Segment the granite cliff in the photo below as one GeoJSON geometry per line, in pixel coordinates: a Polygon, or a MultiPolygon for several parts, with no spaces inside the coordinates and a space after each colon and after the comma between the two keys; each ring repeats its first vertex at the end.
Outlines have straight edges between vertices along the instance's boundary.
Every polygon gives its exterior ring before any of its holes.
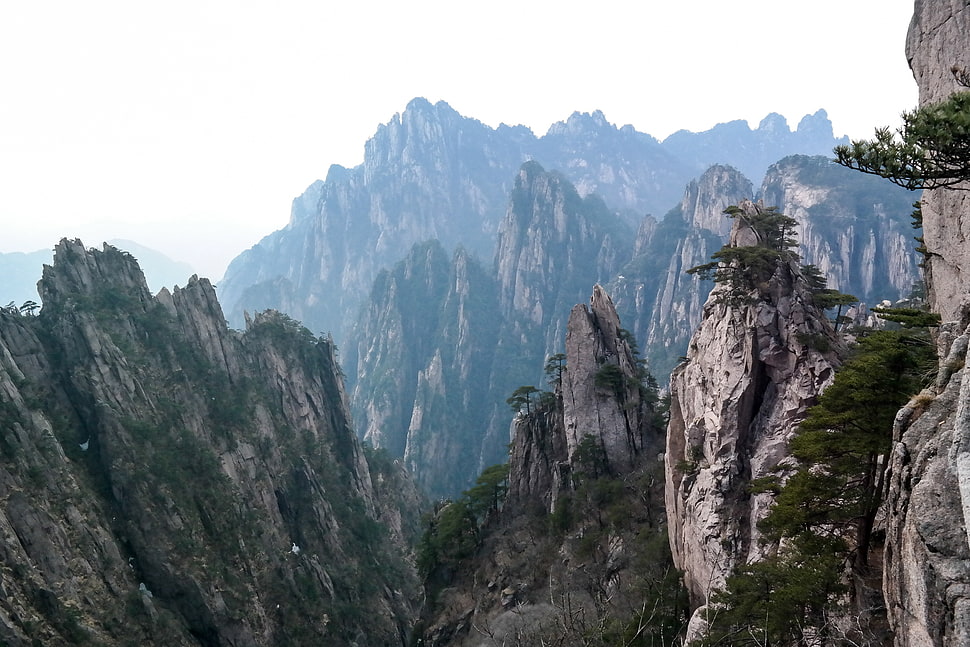
{"type": "MultiPolygon", "coordinates": [[[[542,358],[561,352],[569,309],[592,282],[605,285],[635,340],[643,340],[644,357],[661,382],[685,352],[691,335],[701,321],[703,305],[711,285],[685,274],[685,269],[703,263],[723,244],[730,221],[723,213],[726,206],[754,197],[751,183],[730,166],[715,166],[687,185],[682,202],[660,222],[646,216],[636,233],[596,196],[585,197],[562,175],[528,161],[515,176],[490,272],[461,247],[451,260],[438,242],[416,245],[402,263],[379,275],[345,352],[347,371],[359,377],[353,388],[353,411],[365,438],[405,459],[422,485],[435,495],[451,496],[470,484],[474,474],[500,458],[508,441],[508,410],[503,401],[519,386],[539,383],[542,358]]],[[[841,289],[867,301],[895,300],[907,294],[918,277],[914,252],[907,248],[912,195],[887,182],[864,177],[819,158],[788,157],[771,168],[762,191],[785,200],[809,238],[798,253],[828,271],[841,289]],[[839,247],[843,239],[857,246],[847,251],[839,247]],[[893,254],[891,261],[878,260],[887,251],[893,254]]]]}
{"type": "Polygon", "coordinates": [[[45,306],[37,316],[0,312],[0,562],[3,576],[0,603],[0,641],[7,645],[62,644],[276,645],[281,644],[403,644],[415,599],[411,572],[403,553],[416,501],[405,474],[390,461],[366,456],[354,434],[332,342],[317,338],[284,315],[263,312],[252,319],[244,333],[228,330],[210,282],[193,277],[186,286],[152,296],[133,257],[114,248],[86,249],[78,240],[59,243],[38,287],[45,306]]]}
{"type": "MultiPolygon", "coordinates": [[[[697,625],[712,593],[724,587],[726,578],[737,565],[759,559],[766,547],[759,545],[758,523],[765,515],[772,498],[767,494],[750,495],[747,487],[753,479],[769,475],[788,455],[788,443],[804,413],[834,376],[840,342],[824,314],[816,307],[795,259],[779,259],[763,282],[744,288],[742,298],[735,294],[738,287],[725,282],[715,286],[704,307],[704,319],[691,340],[685,361],[672,372],[670,387],[671,401],[665,453],[665,497],[671,547],[676,567],[683,570],[697,625]]],[[[763,214],[764,206],[744,200],[730,235],[730,247],[767,245],[762,235],[747,223],[763,214]]]]}
{"type": "Polygon", "coordinates": [[[471,502],[470,494],[442,509],[429,521],[424,546],[433,548],[426,579],[427,601],[415,638],[430,646],[521,646],[545,644],[581,644],[604,647],[632,638],[671,642],[685,623],[686,605],[664,538],[659,453],[662,431],[655,403],[656,391],[642,369],[605,291],[596,285],[589,305],[578,305],[570,311],[564,357],[551,377],[554,390],[541,393],[515,417],[507,480],[499,495],[503,502],[476,518],[476,541],[457,557],[446,541],[456,541],[448,531],[449,508],[471,502]]]}
{"type": "MultiPolygon", "coordinates": [[[[938,334],[939,370],[935,384],[915,398],[898,414],[889,472],[890,488],[886,503],[887,531],[884,589],[889,616],[896,634],[894,643],[900,647],[931,645],[953,647],[970,643],[970,544],[967,529],[970,525],[970,465],[967,439],[970,434],[967,405],[970,400],[970,375],[964,367],[968,348],[970,252],[965,240],[970,229],[970,201],[963,187],[923,191],[922,206],[926,259],[927,290],[931,308],[943,318],[938,334]]],[[[940,101],[960,89],[952,70],[970,69],[970,6],[959,0],[917,1],[906,45],[907,55],[919,89],[921,106],[940,101]]]]}
{"type": "MultiPolygon", "coordinates": [[[[366,144],[363,165],[350,169],[334,166],[293,202],[290,223],[235,259],[218,286],[230,323],[242,327],[244,311],[274,308],[293,316],[315,331],[331,331],[342,345],[376,275],[402,259],[413,245],[435,238],[449,251],[460,245],[481,258],[492,258],[514,178],[523,162],[532,160],[563,173],[582,198],[595,193],[634,227],[646,213],[663,214],[676,202],[684,185],[711,164],[737,158],[746,150],[756,148],[771,161],[796,152],[815,154],[830,150],[839,140],[832,138],[831,127],[799,128],[801,136],[793,138],[786,124],[773,123],[726,140],[715,137],[698,149],[689,136],[678,145],[663,143],[628,126],[617,128],[600,113],[575,113],[539,138],[523,126],[494,128],[460,115],[445,103],[414,99],[404,111],[382,125],[366,144]]],[[[815,119],[828,124],[823,114],[815,119]]]]}

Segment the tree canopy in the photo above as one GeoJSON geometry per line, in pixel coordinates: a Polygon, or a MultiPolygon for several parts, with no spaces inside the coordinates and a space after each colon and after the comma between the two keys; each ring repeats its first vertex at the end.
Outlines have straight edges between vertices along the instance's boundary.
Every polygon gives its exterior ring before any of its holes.
{"type": "Polygon", "coordinates": [[[836,162],[846,167],[885,178],[900,186],[912,190],[951,187],[970,178],[970,91],[961,91],[944,100],[902,114],[903,125],[894,133],[887,127],[876,129],[874,139],[852,141],[850,145],[841,145],[834,149],[836,162]]]}
{"type": "Polygon", "coordinates": [[[779,263],[797,259],[798,255],[794,250],[797,244],[794,234],[797,221],[780,213],[777,207],[764,207],[756,204],[754,210],[746,211],[737,206],[728,207],[724,212],[729,217],[742,220],[753,232],[757,240],[756,245],[738,246],[726,245],[712,255],[712,262],[690,268],[685,272],[716,283],[729,285],[731,289],[726,298],[735,301],[744,301],[748,293],[770,279],[779,263]]]}

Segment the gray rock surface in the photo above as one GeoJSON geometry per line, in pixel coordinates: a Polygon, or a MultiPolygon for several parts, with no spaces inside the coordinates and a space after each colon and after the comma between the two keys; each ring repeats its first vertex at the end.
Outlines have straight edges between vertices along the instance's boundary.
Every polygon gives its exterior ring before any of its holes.
{"type": "Polygon", "coordinates": [[[645,449],[647,425],[648,406],[642,399],[638,367],[627,334],[621,333],[620,322],[611,299],[601,286],[595,285],[589,306],[579,304],[572,309],[567,326],[566,343],[566,366],[562,381],[563,416],[568,454],[571,458],[579,445],[588,436],[603,449],[612,469],[621,474],[629,471],[640,462],[645,449]],[[612,368],[614,378],[606,384],[602,378],[612,368]]]}
{"type": "MultiPolygon", "coordinates": [[[[970,409],[970,378],[964,367],[970,333],[968,326],[970,251],[965,241],[970,233],[970,205],[965,191],[941,189],[923,192],[924,240],[930,255],[927,264],[928,293],[932,309],[942,315],[943,323],[939,330],[940,366],[936,384],[914,398],[898,415],[889,474],[890,488],[886,504],[887,530],[884,588],[888,610],[898,647],[970,645],[970,545],[967,533],[970,504],[970,409]]],[[[907,41],[907,54],[920,91],[920,104],[933,103],[962,88],[956,84],[950,68],[970,66],[970,6],[960,0],[917,1],[907,41]]]]}
{"type": "MultiPolygon", "coordinates": [[[[703,322],[692,338],[685,362],[678,366],[671,377],[671,409],[665,457],[667,515],[671,547],[677,567],[682,569],[694,608],[702,607],[736,566],[758,559],[762,554],[757,526],[770,505],[770,494],[751,495],[746,488],[752,479],[766,476],[789,455],[787,445],[799,421],[833,377],[839,342],[823,314],[813,304],[794,262],[779,263],[769,282],[753,292],[749,303],[736,304],[725,298],[730,286],[717,284],[705,305],[703,322]]],[[[751,245],[755,234],[737,218],[731,234],[731,245],[751,245]]],[[[762,207],[749,201],[740,204],[746,214],[762,207]]]]}
{"type": "Polygon", "coordinates": [[[151,297],[135,259],[113,247],[89,251],[78,241],[61,241],[39,287],[45,308],[35,317],[0,312],[0,553],[5,575],[0,603],[0,642],[13,645],[42,643],[214,645],[316,644],[360,638],[376,644],[393,644],[407,628],[414,581],[389,579],[378,569],[368,572],[378,585],[365,591],[347,574],[399,552],[406,531],[403,513],[410,483],[369,464],[353,432],[332,341],[318,339],[278,313],[256,315],[245,334],[228,330],[209,281],[192,278],[185,287],[151,297]],[[355,597],[369,608],[366,619],[336,608],[333,603],[355,597]],[[399,547],[366,530],[384,517],[399,547]]]}

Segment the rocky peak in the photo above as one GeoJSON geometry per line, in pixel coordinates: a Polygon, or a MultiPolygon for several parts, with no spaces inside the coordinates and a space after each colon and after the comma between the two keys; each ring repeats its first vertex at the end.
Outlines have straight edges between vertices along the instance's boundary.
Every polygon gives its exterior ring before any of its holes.
{"type": "MultiPolygon", "coordinates": [[[[713,590],[720,589],[735,566],[760,557],[757,523],[767,512],[770,496],[748,494],[750,480],[768,475],[788,455],[787,444],[803,414],[833,377],[840,343],[827,320],[813,304],[795,261],[779,261],[771,278],[741,301],[730,298],[731,285],[717,284],[705,304],[702,323],[692,337],[685,361],[676,368],[671,378],[671,406],[665,458],[667,511],[671,547],[677,567],[683,570],[694,607],[704,606],[713,590]]],[[[731,245],[757,245],[757,236],[746,226],[744,217],[736,218],[731,234],[731,245]]],[[[739,204],[743,214],[754,214],[763,207],[750,201],[739,204]]]]}
{"type": "Polygon", "coordinates": [[[907,296],[920,277],[915,256],[912,230],[909,217],[912,212],[913,194],[880,178],[859,173],[835,164],[828,157],[796,155],[779,160],[768,169],[759,195],[765,203],[778,206],[780,211],[798,222],[799,251],[804,263],[816,265],[826,277],[829,286],[871,303],[887,299],[894,301],[907,296]]]}
{"type": "Polygon", "coordinates": [[[574,112],[565,122],[561,121],[552,124],[547,131],[547,135],[556,136],[581,134],[585,136],[595,136],[600,133],[613,131],[617,130],[615,126],[609,122],[601,111],[597,110],[592,113],[574,112]]]}
{"type": "MultiPolygon", "coordinates": [[[[39,286],[46,303],[37,317],[0,313],[0,480],[2,493],[14,493],[0,510],[0,559],[22,575],[5,584],[0,607],[0,643],[101,644],[243,645],[349,643],[353,638],[388,645],[406,628],[409,603],[389,592],[410,577],[364,590],[338,568],[355,569],[399,550],[374,534],[378,516],[399,520],[391,534],[401,535],[400,511],[386,507],[376,491],[371,468],[353,432],[333,346],[279,313],[258,313],[244,333],[228,330],[210,282],[193,277],[185,287],[151,297],[135,259],[113,247],[87,250],[78,240],[60,242],[39,286]],[[369,610],[365,621],[333,604],[356,596],[369,610]]],[[[377,470],[405,491],[408,487],[388,470],[377,470]]],[[[383,579],[379,567],[369,577],[383,579]]]]}
{"type": "MultiPolygon", "coordinates": [[[[500,230],[495,260],[503,310],[508,316],[515,312],[540,326],[546,326],[557,311],[581,299],[579,295],[590,276],[604,281],[614,273],[631,244],[628,227],[596,197],[581,198],[573,185],[560,174],[546,171],[536,162],[528,162],[519,169],[511,195],[508,209],[500,230]]],[[[551,339],[561,338],[560,331],[550,331],[551,339]]]]}
{"type": "MultiPolygon", "coordinates": [[[[130,294],[144,304],[151,300],[145,278],[133,256],[105,243],[102,251],[86,249],[80,240],[62,239],[55,247],[53,264],[44,266],[42,281],[38,287],[43,302],[55,308],[67,307],[78,298],[93,298],[97,290],[106,285],[112,285],[115,291],[130,294]]],[[[103,297],[111,298],[109,294],[103,297]]]]}
{"type": "Polygon", "coordinates": [[[652,216],[648,215],[643,219],[638,227],[634,249],[634,257],[644,252],[651,244],[658,227],[658,221],[652,216]]]}
{"type": "Polygon", "coordinates": [[[642,371],[630,342],[632,337],[622,329],[612,300],[600,285],[596,285],[588,306],[582,304],[574,307],[570,313],[566,336],[566,367],[562,382],[563,416],[569,457],[588,435],[604,450],[610,466],[619,473],[627,472],[639,462],[646,448],[654,439],[647,437],[648,407],[642,396],[642,371]]]}
{"type": "Polygon", "coordinates": [[[832,124],[827,115],[827,110],[820,109],[811,115],[806,115],[799,121],[796,131],[799,137],[803,137],[812,140],[835,140],[832,124]]]}
{"type": "Polygon", "coordinates": [[[791,132],[787,120],[780,114],[772,112],[765,116],[759,124],[757,130],[762,132],[766,135],[775,137],[782,136],[788,136],[791,132]]]}
{"type": "Polygon", "coordinates": [[[707,170],[696,180],[692,180],[686,189],[681,205],[681,211],[686,222],[695,229],[705,229],[723,237],[731,231],[731,221],[724,216],[724,209],[742,199],[750,199],[755,194],[751,182],[735,169],[725,165],[714,165],[707,170]]]}

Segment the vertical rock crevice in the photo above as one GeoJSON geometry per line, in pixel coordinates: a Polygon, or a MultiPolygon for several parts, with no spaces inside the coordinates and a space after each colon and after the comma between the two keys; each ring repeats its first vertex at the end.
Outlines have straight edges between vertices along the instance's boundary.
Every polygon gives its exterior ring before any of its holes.
{"type": "MultiPolygon", "coordinates": [[[[731,284],[717,283],[705,305],[703,321],[691,340],[685,361],[674,370],[671,379],[671,409],[665,457],[666,502],[670,541],[676,567],[682,569],[693,607],[700,610],[709,600],[712,592],[723,588],[728,575],[739,565],[760,559],[767,548],[759,544],[758,522],[764,518],[771,501],[769,494],[750,494],[747,487],[751,480],[770,475],[788,456],[787,445],[807,409],[833,377],[841,345],[830,324],[815,304],[794,260],[778,260],[769,279],[738,299],[731,284]]],[[[758,235],[745,223],[747,217],[762,212],[762,205],[743,200],[731,233],[731,247],[758,244],[758,235]]]]}

